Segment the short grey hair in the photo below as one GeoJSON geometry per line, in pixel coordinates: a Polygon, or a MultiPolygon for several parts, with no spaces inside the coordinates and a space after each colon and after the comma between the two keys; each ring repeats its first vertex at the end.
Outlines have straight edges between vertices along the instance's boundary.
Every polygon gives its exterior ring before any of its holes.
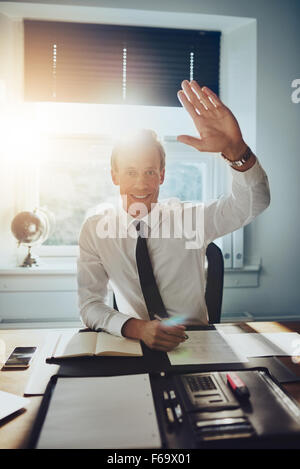
{"type": "Polygon", "coordinates": [[[140,129],[134,133],[133,137],[129,140],[119,139],[112,149],[111,160],[111,168],[117,171],[117,157],[119,153],[123,150],[128,148],[128,149],[144,147],[152,147],[157,148],[160,158],[160,168],[161,170],[165,168],[165,151],[163,146],[159,140],[154,130],[148,129],[140,129]]]}

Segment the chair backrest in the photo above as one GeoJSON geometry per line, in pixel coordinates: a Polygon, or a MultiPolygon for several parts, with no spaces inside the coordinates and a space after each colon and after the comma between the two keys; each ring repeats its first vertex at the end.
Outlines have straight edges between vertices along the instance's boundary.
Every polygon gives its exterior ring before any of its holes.
{"type": "Polygon", "coordinates": [[[207,269],[207,282],[205,296],[206,303],[208,311],[209,321],[211,323],[219,323],[221,318],[222,303],[223,295],[224,271],[224,261],[222,252],[220,248],[214,243],[210,243],[207,247],[206,254],[208,266],[207,269]]]}
{"type": "MultiPolygon", "coordinates": [[[[205,295],[205,299],[208,311],[209,321],[211,324],[220,322],[222,306],[224,274],[224,261],[222,252],[216,244],[210,243],[207,247],[206,254],[208,266],[207,269],[207,282],[205,295]]],[[[115,297],[113,293],[113,305],[114,309],[118,310],[115,297]]]]}

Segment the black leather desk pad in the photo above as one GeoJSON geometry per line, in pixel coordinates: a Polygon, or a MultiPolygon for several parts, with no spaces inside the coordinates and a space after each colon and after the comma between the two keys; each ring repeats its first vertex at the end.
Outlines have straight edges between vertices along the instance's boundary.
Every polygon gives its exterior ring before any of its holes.
{"type": "MultiPolygon", "coordinates": [[[[233,448],[300,448],[300,422],[293,419],[278,399],[262,381],[258,379],[257,373],[262,372],[268,373],[266,369],[243,370],[239,374],[250,390],[250,400],[240,404],[240,410],[248,419],[255,430],[255,434],[247,438],[222,439],[215,441],[201,441],[190,423],[196,414],[186,412],[180,399],[183,410],[183,418],[181,423],[176,422],[171,427],[166,418],[165,405],[163,398],[164,389],[175,389],[177,400],[179,395],[177,383],[178,375],[168,374],[162,377],[159,373],[151,374],[150,379],[155,407],[162,440],[162,448],[169,449],[224,448],[228,449],[233,448]]],[[[29,440],[28,448],[35,448],[39,435],[47,415],[51,398],[55,390],[56,383],[60,376],[54,375],[48,385],[29,440]]],[[[225,417],[230,417],[230,411],[226,411],[225,417]]],[[[221,418],[217,413],[214,418],[221,418]]]]}
{"type": "MultiPolygon", "coordinates": [[[[107,376],[146,373],[156,373],[161,371],[181,373],[182,372],[205,371],[240,370],[259,367],[264,367],[268,369],[271,375],[275,377],[280,383],[295,382],[300,381],[300,376],[298,376],[290,370],[275,357],[265,357],[251,358],[248,362],[227,364],[175,365],[171,365],[166,353],[152,350],[148,348],[145,344],[141,343],[143,351],[143,357],[110,357],[104,356],[67,358],[63,359],[52,359],[51,363],[59,364],[58,376],[72,377],[83,376],[107,376]]],[[[215,326],[210,326],[201,328],[196,326],[194,327],[189,327],[188,330],[215,330],[215,326]]]]}
{"type": "MultiPolygon", "coordinates": [[[[280,382],[300,381],[298,377],[274,357],[265,357],[252,359],[245,363],[197,365],[183,365],[171,366],[166,353],[151,350],[142,343],[144,357],[88,357],[72,358],[50,361],[60,365],[57,375],[53,376],[49,383],[38,414],[30,440],[29,447],[34,447],[47,412],[48,406],[57,381],[60,377],[107,376],[132,374],[149,373],[151,378],[151,384],[164,448],[196,448],[200,446],[191,437],[191,430],[185,419],[183,425],[175,430],[167,427],[162,407],[161,396],[164,384],[159,372],[164,371],[168,379],[172,380],[174,375],[185,373],[215,371],[240,371],[252,369],[263,369],[280,382]]],[[[240,442],[236,441],[232,444],[240,447],[265,447],[269,443],[265,438],[253,439],[244,439],[240,442]]],[[[280,437],[282,446],[293,447],[299,447],[299,433],[295,441],[289,437],[285,440],[284,435],[280,437]]],[[[269,441],[270,447],[277,447],[278,438],[269,441]]],[[[223,445],[222,441],[218,441],[216,446],[220,449],[223,445]]],[[[228,441],[224,439],[224,447],[228,449],[228,441]]],[[[201,329],[215,330],[214,326],[201,329]]],[[[211,447],[215,443],[209,443],[207,447],[211,447]]],[[[206,447],[206,443],[201,443],[202,447],[206,447]]],[[[256,398],[253,391],[252,398],[256,398]]]]}
{"type": "MultiPolygon", "coordinates": [[[[183,406],[178,394],[178,387],[176,387],[176,375],[166,375],[165,377],[151,376],[151,383],[163,444],[167,448],[179,449],[200,448],[234,449],[253,448],[257,449],[300,448],[300,420],[291,415],[282,404],[280,400],[259,377],[259,373],[269,374],[266,369],[242,370],[239,374],[250,390],[250,400],[241,401],[239,410],[253,426],[254,433],[251,437],[230,439],[226,438],[213,441],[201,441],[191,423],[202,413],[186,413],[183,409],[183,418],[181,423],[176,422],[170,425],[166,416],[166,407],[171,405],[164,402],[163,395],[165,389],[175,389],[177,396],[174,405],[178,402],[183,406]]],[[[237,411],[229,410],[215,413],[213,418],[229,418],[237,411]]],[[[225,381],[226,381],[226,372],[221,372],[225,381]]]]}

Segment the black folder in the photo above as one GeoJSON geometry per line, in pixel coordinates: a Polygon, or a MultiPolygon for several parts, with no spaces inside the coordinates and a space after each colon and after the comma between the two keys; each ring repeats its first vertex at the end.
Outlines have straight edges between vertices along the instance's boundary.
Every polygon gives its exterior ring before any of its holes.
{"type": "MultiPolygon", "coordinates": [[[[169,449],[224,448],[300,448],[300,409],[298,404],[283,390],[278,382],[272,378],[267,369],[258,368],[256,369],[239,371],[238,373],[247,386],[250,392],[250,400],[242,401],[232,397],[234,404],[223,409],[219,407],[210,411],[190,408],[187,404],[180,385],[181,378],[189,373],[170,374],[158,373],[150,374],[151,387],[161,436],[162,448],[169,449]],[[175,419],[172,424],[168,419],[167,408],[172,408],[175,419]],[[174,408],[179,404],[182,411],[182,417],[180,422],[174,408]],[[235,419],[238,424],[234,428],[227,423],[235,419]],[[205,422],[208,418],[212,424],[207,426],[205,422]],[[211,429],[216,421],[218,426],[211,429]],[[166,393],[170,396],[166,400],[166,393]]],[[[44,423],[51,411],[51,399],[56,391],[56,384],[60,377],[55,375],[50,380],[39,411],[29,442],[29,448],[35,448],[44,423]]],[[[216,372],[226,387],[226,371],[216,372]]],[[[64,430],[58,427],[56,432],[61,432],[62,442],[64,437],[64,430]]],[[[64,405],[68,406],[68,396],[59,396],[66,401],[64,405]]],[[[76,389],[76,377],[71,378],[76,389]]],[[[132,404],[134,408],[134,398],[132,404]]]]}

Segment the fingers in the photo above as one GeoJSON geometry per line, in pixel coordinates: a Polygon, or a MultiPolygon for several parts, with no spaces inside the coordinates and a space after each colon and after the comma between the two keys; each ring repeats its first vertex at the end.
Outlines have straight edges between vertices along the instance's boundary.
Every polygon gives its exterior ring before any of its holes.
{"type": "Polygon", "coordinates": [[[186,96],[190,102],[194,107],[195,111],[201,114],[205,113],[206,111],[214,109],[213,105],[206,94],[202,92],[201,88],[195,80],[191,82],[184,80],[181,85],[184,92],[186,96]]]}
{"type": "Polygon", "coordinates": [[[203,91],[198,83],[194,80],[193,80],[189,83],[187,80],[183,81],[182,85],[184,89],[188,94],[189,99],[197,106],[201,106],[199,108],[200,112],[204,110],[213,110],[215,107],[213,103],[210,100],[207,94],[203,92],[203,91]]]}
{"type": "Polygon", "coordinates": [[[167,340],[173,340],[174,337],[185,340],[186,336],[185,331],[185,327],[179,327],[181,326],[175,327],[166,326],[162,325],[162,332],[167,340]]]}
{"type": "Polygon", "coordinates": [[[150,321],[146,321],[142,331],[141,339],[149,348],[162,351],[168,351],[173,349],[186,340],[185,331],[185,326],[181,325],[172,326],[163,324],[164,321],[152,320],[150,321]]]}
{"type": "Polygon", "coordinates": [[[149,347],[157,350],[166,351],[171,350],[186,340],[185,331],[185,326],[169,326],[165,325],[161,322],[151,321],[151,327],[152,331],[151,333],[151,337],[148,337],[147,344],[149,347]]]}
{"type": "Polygon", "coordinates": [[[204,147],[200,135],[200,138],[193,137],[188,135],[179,135],[177,138],[178,141],[182,143],[186,144],[195,148],[200,151],[205,151],[205,147],[204,147]]]}
{"type": "Polygon", "coordinates": [[[190,83],[188,80],[184,80],[181,85],[183,90],[179,91],[177,95],[179,99],[183,105],[187,110],[193,118],[197,117],[198,113],[205,115],[205,111],[213,111],[217,108],[224,105],[222,102],[214,92],[207,87],[202,87],[193,79],[190,83]]]}
{"type": "Polygon", "coordinates": [[[185,342],[186,339],[169,334],[163,334],[165,335],[160,335],[154,339],[151,345],[150,344],[150,348],[155,348],[153,349],[164,351],[168,351],[173,349],[183,342],[185,342]]]}
{"type": "Polygon", "coordinates": [[[215,107],[223,106],[224,105],[217,95],[211,90],[209,88],[205,87],[202,88],[203,93],[207,95],[208,97],[213,103],[215,107]]]}
{"type": "Polygon", "coordinates": [[[178,98],[183,106],[185,108],[192,118],[193,119],[197,118],[198,117],[198,113],[197,113],[195,108],[193,105],[186,96],[184,92],[185,91],[180,90],[177,94],[178,98]]]}

